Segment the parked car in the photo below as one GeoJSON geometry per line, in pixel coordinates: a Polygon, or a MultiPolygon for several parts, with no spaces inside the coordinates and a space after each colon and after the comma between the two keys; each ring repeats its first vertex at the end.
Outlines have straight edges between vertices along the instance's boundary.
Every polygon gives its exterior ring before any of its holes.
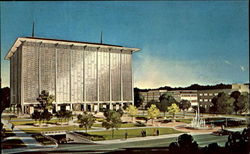
{"type": "Polygon", "coordinates": [[[233,132],[232,131],[224,130],[219,130],[212,133],[214,135],[221,136],[225,135],[229,135],[233,132]]]}

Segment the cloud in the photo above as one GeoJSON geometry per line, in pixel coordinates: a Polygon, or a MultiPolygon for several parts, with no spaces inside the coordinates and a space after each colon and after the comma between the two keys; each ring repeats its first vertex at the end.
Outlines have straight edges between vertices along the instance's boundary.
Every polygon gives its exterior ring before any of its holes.
{"type": "Polygon", "coordinates": [[[244,66],[240,66],[240,69],[243,73],[245,71],[245,67],[244,66]]]}
{"type": "Polygon", "coordinates": [[[224,61],[224,62],[229,65],[232,65],[232,63],[227,60],[224,61]]]}

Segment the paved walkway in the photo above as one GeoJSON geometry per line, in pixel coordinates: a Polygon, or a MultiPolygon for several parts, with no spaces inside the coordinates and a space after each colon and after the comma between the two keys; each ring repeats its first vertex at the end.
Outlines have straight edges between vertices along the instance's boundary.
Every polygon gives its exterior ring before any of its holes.
{"type": "MultiPolygon", "coordinates": [[[[129,142],[142,141],[148,140],[161,139],[176,137],[180,136],[180,135],[184,133],[179,133],[177,134],[170,134],[155,136],[140,137],[130,138],[126,139],[128,140],[122,139],[108,140],[100,141],[96,141],[93,143],[102,144],[108,144],[123,143],[129,142]]],[[[188,133],[186,134],[194,135],[209,134],[211,133],[188,133]]]]}
{"type": "MultiPolygon", "coordinates": [[[[10,149],[2,149],[2,153],[16,153],[14,152],[27,149],[46,148],[53,148],[58,146],[54,145],[47,145],[45,146],[38,142],[31,136],[33,134],[29,134],[23,131],[16,127],[14,127],[13,132],[14,134],[15,132],[16,136],[8,137],[3,140],[7,140],[17,138],[23,141],[23,142],[27,147],[22,148],[10,149]]],[[[2,123],[8,128],[11,129],[12,124],[7,121],[2,119],[2,123]]]]}

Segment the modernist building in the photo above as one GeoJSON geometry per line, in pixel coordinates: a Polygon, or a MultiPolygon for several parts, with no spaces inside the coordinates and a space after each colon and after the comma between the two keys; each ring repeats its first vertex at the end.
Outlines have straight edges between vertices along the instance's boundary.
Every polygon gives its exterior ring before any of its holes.
{"type": "Polygon", "coordinates": [[[19,37],[15,42],[4,59],[10,60],[10,76],[11,98],[11,104],[14,105],[20,106],[22,113],[33,113],[35,104],[39,104],[36,99],[41,91],[46,89],[51,94],[55,96],[54,111],[58,111],[62,108],[69,110],[78,111],[83,110],[98,111],[102,108],[118,108],[125,104],[133,104],[133,87],[132,64],[132,53],[140,50],[136,48],[129,48],[120,46],[104,44],[71,41],[29,37],[19,37]]]}
{"type": "Polygon", "coordinates": [[[208,90],[198,90],[198,100],[200,107],[205,107],[203,108],[207,109],[213,105],[212,103],[212,99],[216,96],[218,95],[218,93],[222,92],[226,93],[230,95],[232,91],[235,91],[232,89],[210,89],[208,90]]]}

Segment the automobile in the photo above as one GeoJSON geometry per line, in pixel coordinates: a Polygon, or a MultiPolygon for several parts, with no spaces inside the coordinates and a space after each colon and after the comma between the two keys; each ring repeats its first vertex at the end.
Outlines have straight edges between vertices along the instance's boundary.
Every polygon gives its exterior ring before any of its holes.
{"type": "Polygon", "coordinates": [[[220,136],[226,135],[230,135],[232,132],[233,131],[224,130],[221,129],[221,130],[216,131],[211,134],[215,135],[220,136]]]}

